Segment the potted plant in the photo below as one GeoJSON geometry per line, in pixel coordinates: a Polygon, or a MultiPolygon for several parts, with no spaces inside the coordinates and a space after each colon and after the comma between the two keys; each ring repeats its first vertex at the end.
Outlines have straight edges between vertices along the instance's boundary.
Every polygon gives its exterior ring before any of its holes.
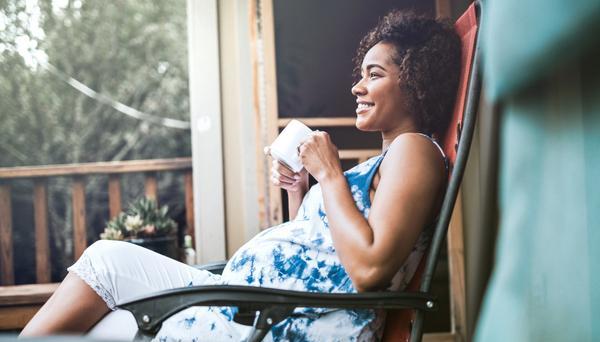
{"type": "Polygon", "coordinates": [[[168,216],[168,206],[158,207],[155,200],[144,197],[132,203],[126,210],[107,222],[104,232],[100,234],[100,239],[113,240],[120,240],[127,241],[152,250],[177,260],[178,254],[176,234],[177,223],[168,216]]]}

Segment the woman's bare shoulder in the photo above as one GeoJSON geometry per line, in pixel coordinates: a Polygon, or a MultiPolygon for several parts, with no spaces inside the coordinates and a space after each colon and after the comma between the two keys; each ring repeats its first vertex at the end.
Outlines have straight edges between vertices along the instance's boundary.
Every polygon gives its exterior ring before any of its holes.
{"type": "Polygon", "coordinates": [[[413,133],[404,133],[395,138],[391,144],[380,167],[381,176],[383,177],[387,174],[402,175],[417,177],[413,179],[435,184],[437,184],[445,179],[445,167],[444,158],[438,146],[429,138],[421,134],[413,133]]]}

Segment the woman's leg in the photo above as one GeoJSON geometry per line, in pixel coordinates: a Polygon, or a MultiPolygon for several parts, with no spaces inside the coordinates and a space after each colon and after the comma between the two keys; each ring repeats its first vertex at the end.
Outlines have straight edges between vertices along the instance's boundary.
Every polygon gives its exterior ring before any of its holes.
{"type": "Polygon", "coordinates": [[[54,293],[21,332],[20,336],[33,336],[48,335],[59,332],[85,332],[90,328],[110,310],[101,297],[76,275],[69,272],[63,281],[54,293]]]}
{"type": "Polygon", "coordinates": [[[114,310],[117,303],[162,290],[212,282],[215,277],[208,272],[199,270],[141,247],[126,242],[101,240],[91,245],[74,265],[69,268],[69,273],[55,293],[26,326],[21,336],[45,335],[59,333],[78,333],[87,331],[110,310],[114,310]]]}

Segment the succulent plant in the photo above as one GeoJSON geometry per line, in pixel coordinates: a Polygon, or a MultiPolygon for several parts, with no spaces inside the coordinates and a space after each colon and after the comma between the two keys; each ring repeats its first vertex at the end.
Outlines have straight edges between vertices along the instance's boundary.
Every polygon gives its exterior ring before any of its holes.
{"type": "Polygon", "coordinates": [[[177,227],[177,223],[168,216],[168,206],[165,205],[159,208],[155,200],[143,197],[130,204],[128,208],[106,223],[105,231],[99,235],[101,239],[114,240],[123,240],[146,237],[159,237],[174,234],[177,227]]]}

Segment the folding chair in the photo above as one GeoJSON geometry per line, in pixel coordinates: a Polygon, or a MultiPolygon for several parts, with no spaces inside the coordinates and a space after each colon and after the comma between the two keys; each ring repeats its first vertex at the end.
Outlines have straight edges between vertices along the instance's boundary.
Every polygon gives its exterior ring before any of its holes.
{"type": "MultiPolygon", "coordinates": [[[[391,313],[387,317],[384,341],[421,341],[424,312],[436,310],[438,305],[436,297],[430,293],[431,282],[441,247],[446,234],[464,171],[473,135],[481,85],[478,66],[479,58],[477,43],[478,19],[480,15],[480,3],[475,1],[455,24],[462,41],[462,70],[454,113],[450,126],[443,140],[444,150],[452,165],[447,188],[429,249],[407,289],[403,292],[373,292],[341,294],[313,293],[247,286],[230,286],[226,285],[198,286],[168,290],[120,304],[119,308],[130,311],[134,316],[139,329],[135,339],[148,340],[157,333],[165,319],[182,310],[192,306],[237,306],[238,312],[233,319],[237,322],[254,326],[247,341],[261,341],[274,325],[289,317],[297,307],[310,307],[352,309],[384,309],[391,313]]],[[[220,273],[225,265],[221,262],[208,265],[199,268],[220,273]]]]}

